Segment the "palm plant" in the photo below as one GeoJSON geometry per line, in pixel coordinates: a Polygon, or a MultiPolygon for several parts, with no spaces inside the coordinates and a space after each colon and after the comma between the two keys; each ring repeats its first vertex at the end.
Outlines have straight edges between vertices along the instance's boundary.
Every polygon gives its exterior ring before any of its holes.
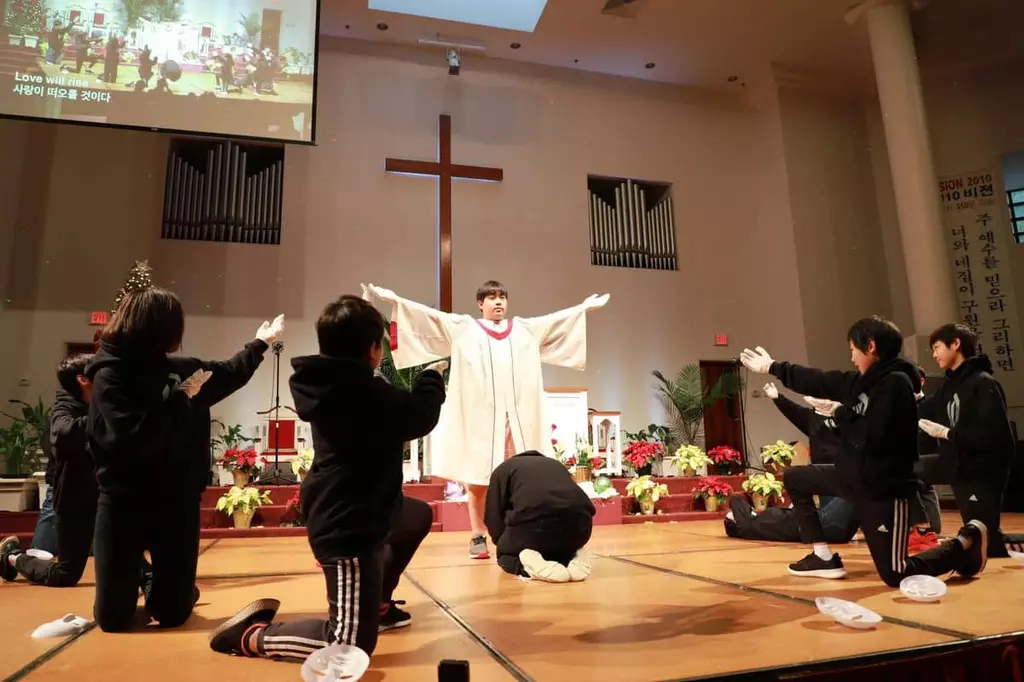
{"type": "Polygon", "coordinates": [[[148,10],[151,4],[151,0],[120,0],[120,11],[124,18],[126,26],[130,29],[137,27],[139,20],[146,16],[148,10]]]}
{"type": "Polygon", "coordinates": [[[704,387],[700,367],[696,362],[682,368],[671,381],[656,369],[651,373],[659,381],[655,388],[657,394],[668,414],[670,423],[670,430],[675,438],[684,445],[697,445],[702,434],[705,411],[718,401],[730,398],[740,391],[742,383],[737,373],[729,372],[723,373],[712,387],[704,387]]]}
{"type": "Polygon", "coordinates": [[[256,37],[260,35],[262,30],[261,15],[256,12],[251,12],[247,14],[240,13],[239,18],[239,25],[243,28],[243,32],[247,35],[250,43],[255,43],[256,37]]]}
{"type": "Polygon", "coordinates": [[[178,22],[182,17],[182,0],[151,0],[147,3],[148,7],[146,13],[151,20],[157,23],[170,22],[178,22]]]}

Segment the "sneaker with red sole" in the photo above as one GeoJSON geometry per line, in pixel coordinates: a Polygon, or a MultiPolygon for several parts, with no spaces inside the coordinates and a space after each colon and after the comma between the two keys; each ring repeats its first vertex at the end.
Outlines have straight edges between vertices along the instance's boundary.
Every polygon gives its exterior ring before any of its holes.
{"type": "Polygon", "coordinates": [[[908,539],[908,554],[913,555],[938,547],[940,543],[938,537],[934,532],[928,531],[923,531],[919,529],[912,530],[908,539]]]}

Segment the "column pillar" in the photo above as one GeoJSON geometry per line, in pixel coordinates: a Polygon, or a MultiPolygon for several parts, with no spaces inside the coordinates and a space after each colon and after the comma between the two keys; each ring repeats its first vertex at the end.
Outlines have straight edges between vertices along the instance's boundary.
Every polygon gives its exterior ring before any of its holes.
{"type": "MultiPolygon", "coordinates": [[[[866,21],[870,42],[895,194],[895,198],[912,310],[913,330],[903,330],[907,336],[907,354],[925,364],[931,362],[927,342],[930,332],[941,325],[958,319],[954,283],[938,194],[936,172],[930,141],[920,76],[910,21],[910,9],[906,0],[866,0],[846,13],[848,23],[866,21]]],[[[925,5],[921,0],[912,0],[915,9],[925,5]]]]}

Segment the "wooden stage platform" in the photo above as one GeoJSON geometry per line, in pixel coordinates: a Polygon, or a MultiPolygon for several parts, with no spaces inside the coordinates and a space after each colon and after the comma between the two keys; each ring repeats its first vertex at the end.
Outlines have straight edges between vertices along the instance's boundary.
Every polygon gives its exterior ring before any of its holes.
{"type": "MultiPolygon", "coordinates": [[[[447,658],[470,660],[472,682],[609,679],[619,682],[692,679],[748,673],[744,679],[770,679],[815,667],[849,665],[849,659],[895,652],[940,650],[989,636],[1024,630],[1023,567],[1008,560],[993,560],[978,581],[951,581],[948,595],[937,604],[911,604],[879,581],[861,543],[839,548],[850,573],[844,582],[789,577],[785,565],[803,555],[801,546],[746,542],[725,538],[719,521],[597,527],[591,547],[596,554],[592,578],[580,584],[554,585],[523,581],[502,573],[492,561],[471,561],[467,555],[468,533],[431,533],[400,585],[397,598],[406,600],[415,622],[408,629],[382,635],[367,681],[424,682],[436,679],[437,661],[447,658]],[[854,600],[882,614],[886,620],[871,632],[845,629],[817,612],[812,600],[821,594],[854,600]]],[[[70,679],[144,679],[148,682],[183,680],[259,679],[263,682],[300,680],[297,664],[225,657],[208,650],[206,633],[256,596],[279,597],[284,618],[317,617],[325,613],[324,585],[304,538],[204,539],[199,571],[202,597],[193,617],[184,629],[107,635],[94,628],[67,640],[32,640],[27,635],[35,626],[70,612],[89,617],[93,598],[91,565],[80,587],[52,590],[20,582],[0,585],[5,616],[0,622],[0,679],[54,682],[70,679]]],[[[1007,517],[1005,530],[1024,530],[1023,516],[1007,517]]],[[[947,513],[946,530],[953,531],[959,524],[947,513]]]]}

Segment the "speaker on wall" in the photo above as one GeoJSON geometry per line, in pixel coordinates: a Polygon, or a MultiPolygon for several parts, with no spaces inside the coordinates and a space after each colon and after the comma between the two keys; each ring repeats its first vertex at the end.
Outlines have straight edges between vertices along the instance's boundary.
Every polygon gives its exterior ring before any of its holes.
{"type": "Polygon", "coordinates": [[[270,48],[275,54],[279,54],[280,36],[282,11],[273,9],[263,9],[260,45],[261,48],[270,48]]]}

